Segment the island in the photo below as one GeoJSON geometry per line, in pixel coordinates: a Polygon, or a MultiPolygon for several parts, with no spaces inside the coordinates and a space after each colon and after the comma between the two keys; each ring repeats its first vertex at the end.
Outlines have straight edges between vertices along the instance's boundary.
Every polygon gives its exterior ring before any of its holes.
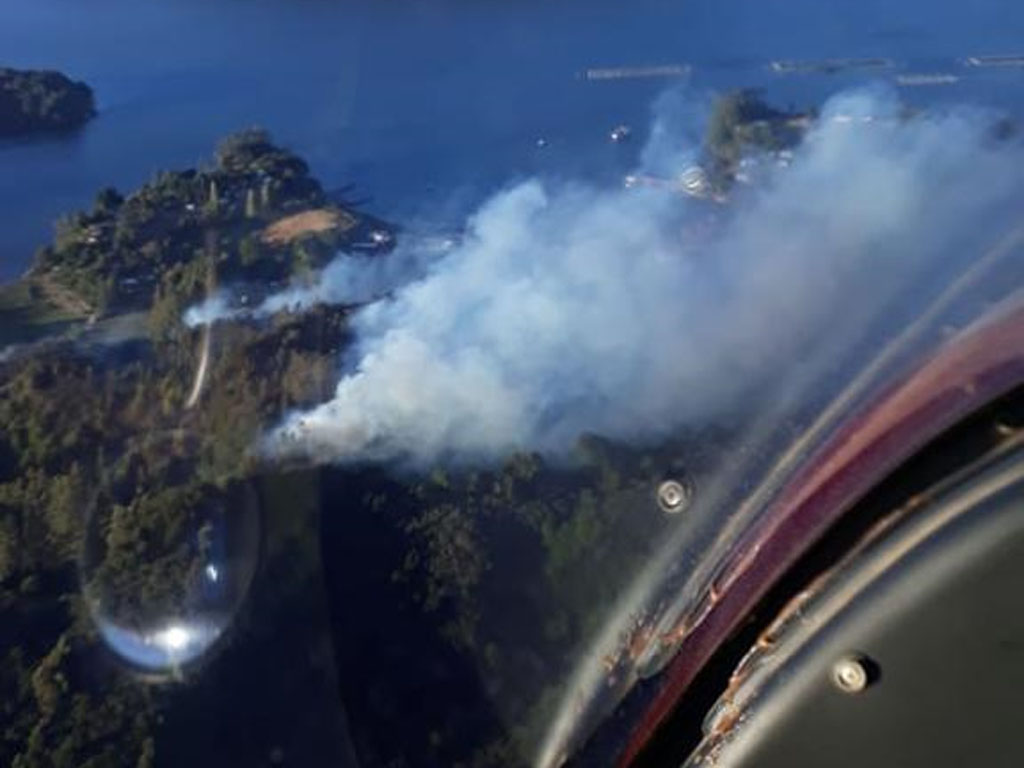
{"type": "Polygon", "coordinates": [[[771,62],[770,69],[774,72],[780,74],[808,74],[817,73],[834,74],[849,70],[879,70],[893,67],[894,63],[891,59],[876,57],[866,58],[831,58],[814,61],[775,60],[771,62]]]}
{"type": "Polygon", "coordinates": [[[730,191],[736,183],[749,184],[771,165],[786,166],[792,161],[794,150],[818,117],[815,111],[780,110],[765,102],[756,89],[737,89],[720,94],[713,102],[700,152],[695,164],[677,169],[676,174],[660,175],[633,173],[625,176],[623,182],[626,188],[652,188],[665,190],[720,204],[726,202],[730,191]]]}
{"type": "Polygon", "coordinates": [[[48,70],[20,70],[9,68],[0,68],[0,136],[15,136],[35,133],[71,130],[84,124],[96,114],[95,100],[91,88],[84,83],[72,80],[60,72],[48,70]]]}
{"type": "Polygon", "coordinates": [[[387,224],[331,199],[300,157],[275,145],[267,133],[259,129],[247,129],[222,140],[210,162],[202,167],[160,172],[127,196],[110,187],[99,190],[91,208],[59,217],[52,243],[38,250],[27,273],[17,282],[0,288],[0,345],[31,341],[54,330],[74,330],[107,319],[142,313],[148,315],[152,333],[174,332],[186,306],[205,297],[211,286],[223,283],[252,285],[251,298],[280,289],[290,280],[311,275],[345,247],[366,244],[370,249],[384,251],[393,246],[394,236],[387,224]]]}
{"type": "Polygon", "coordinates": [[[714,103],[706,131],[704,148],[712,187],[723,193],[735,182],[748,180],[743,168],[759,156],[773,159],[784,164],[791,159],[793,151],[817,118],[815,111],[779,110],[766,103],[755,89],[739,89],[722,94],[714,103]]]}
{"type": "MultiPolygon", "coordinates": [[[[251,449],[284,415],[328,400],[353,337],[350,307],[325,306],[191,329],[183,323],[184,310],[220,285],[267,291],[309,283],[329,260],[351,251],[364,259],[402,239],[400,229],[326,193],[305,162],[257,128],[228,136],[205,165],[158,173],[135,190],[100,189],[88,209],[66,214],[21,280],[0,288],[0,326],[9,343],[0,359],[0,710],[0,765],[30,766],[199,765],[215,748],[241,765],[341,763],[339,692],[354,740],[368,765],[527,766],[558,702],[559,687],[622,586],[600,574],[633,572],[650,553],[650,542],[672,523],[648,498],[660,469],[679,459],[679,443],[633,449],[591,435],[581,438],[569,466],[520,452],[487,469],[434,467],[417,474],[387,472],[387,468],[314,466],[268,460],[251,449]],[[223,554],[249,514],[260,516],[246,599],[226,606],[229,629],[210,653],[180,668],[138,669],[111,649],[96,615],[153,643],[152,628],[187,605],[197,591],[213,601],[247,557],[223,554]],[[500,595],[530,595],[514,608],[500,595]]],[[[160,630],[172,644],[187,637],[173,625],[160,630]]]]}

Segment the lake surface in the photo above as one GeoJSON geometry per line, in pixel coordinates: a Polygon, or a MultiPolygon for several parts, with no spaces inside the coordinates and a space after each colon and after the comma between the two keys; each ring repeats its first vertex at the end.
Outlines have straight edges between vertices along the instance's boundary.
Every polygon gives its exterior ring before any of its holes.
{"type": "MultiPolygon", "coordinates": [[[[688,87],[697,93],[730,86],[760,86],[781,103],[807,104],[865,75],[776,76],[765,66],[773,59],[891,56],[903,72],[968,71],[956,59],[975,54],[1021,53],[1024,39],[1024,5],[1006,0],[962,2],[803,0],[764,3],[721,0],[607,2],[603,0],[418,2],[291,0],[91,0],[5,0],[0,11],[0,66],[57,68],[95,87],[100,115],[74,136],[0,142],[0,280],[20,274],[60,213],[89,205],[96,190],[107,184],[131,190],[159,169],[189,167],[209,156],[218,138],[240,128],[258,124],[308,159],[328,189],[353,186],[348,195],[365,199],[367,210],[399,220],[450,224],[491,190],[529,174],[613,180],[634,162],[642,139],[622,147],[607,141],[611,127],[628,122],[642,135],[655,98],[674,81],[657,79],[592,82],[580,76],[589,67],[692,64],[688,87]]],[[[1021,101],[1024,69],[976,72],[954,86],[914,90],[911,99],[938,98],[989,102],[1012,108],[1021,101]]]]}

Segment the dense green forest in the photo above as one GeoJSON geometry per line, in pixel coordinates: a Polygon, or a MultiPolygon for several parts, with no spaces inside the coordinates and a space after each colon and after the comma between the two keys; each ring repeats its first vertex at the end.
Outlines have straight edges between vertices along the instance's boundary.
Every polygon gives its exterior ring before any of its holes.
{"type": "Polygon", "coordinates": [[[128,754],[141,765],[152,765],[154,732],[158,716],[153,691],[102,654],[84,595],[89,589],[102,591],[112,616],[131,622],[174,611],[190,565],[180,557],[194,517],[215,504],[231,516],[238,485],[252,476],[245,453],[261,425],[286,408],[319,400],[333,364],[333,355],[344,334],[344,318],[336,313],[318,312],[263,328],[230,328],[218,339],[203,407],[184,411],[195,361],[188,341],[159,343],[130,361],[108,359],[69,341],[5,364],[0,397],[0,589],[0,679],[4,709],[0,761],[4,765],[124,765],[128,754]],[[87,536],[101,536],[101,556],[89,573],[81,569],[87,536]]]}
{"type": "Polygon", "coordinates": [[[246,450],[280,412],[324,398],[346,330],[344,312],[320,310],[262,327],[231,325],[220,328],[206,395],[198,408],[183,410],[196,360],[188,343],[164,342],[140,360],[109,364],[64,345],[7,366],[0,403],[3,434],[0,494],[0,587],[3,711],[0,760],[15,766],[179,765],[197,761],[214,741],[229,763],[246,756],[262,765],[278,743],[302,765],[331,764],[339,725],[323,718],[340,695],[366,765],[524,765],[550,714],[560,682],[619,590],[669,523],[651,499],[651,487],[680,452],[679,445],[640,455],[594,437],[582,439],[571,467],[551,467],[535,455],[514,456],[496,470],[409,477],[375,470],[267,466],[246,450]],[[180,679],[152,682],[115,658],[100,642],[85,598],[89,590],[102,590],[111,611],[127,624],[175,610],[190,567],[179,558],[198,510],[217,503],[228,516],[242,512],[229,501],[244,485],[258,495],[264,530],[258,573],[228,641],[180,679]],[[82,573],[82,549],[98,529],[102,539],[99,565],[82,573]]]}
{"type": "MultiPolygon", "coordinates": [[[[181,325],[182,311],[222,280],[259,279],[278,282],[301,278],[369,219],[329,203],[301,160],[273,145],[263,132],[247,131],[224,140],[210,169],[163,174],[128,196],[101,190],[92,209],[60,221],[54,243],[42,250],[26,278],[2,291],[6,325],[51,329],[57,317],[66,325],[84,314],[144,309],[146,334],[125,344],[84,343],[80,334],[66,332],[15,350],[0,366],[0,614],[0,765],[25,766],[180,765],[157,750],[160,734],[177,721],[161,709],[193,689],[179,682],[152,687],[103,648],[87,595],[102,594],[104,614],[126,627],[142,626],[161,615],[181,613],[211,519],[230,529],[242,494],[254,495],[256,478],[267,476],[249,453],[261,430],[292,408],[320,401],[327,393],[347,331],[343,310],[316,310],[300,317],[282,316],[262,325],[221,326],[208,344],[209,368],[201,402],[187,408],[200,354],[199,335],[181,325]],[[313,209],[332,226],[311,232],[293,224],[284,238],[264,238],[261,233],[313,209]]],[[[251,604],[266,607],[268,627],[276,626],[273,612],[308,604],[308,579],[318,580],[315,523],[284,519],[279,529],[269,524],[259,579],[288,560],[288,574],[251,604]]]]}
{"type": "Polygon", "coordinates": [[[169,318],[180,308],[167,303],[190,298],[192,286],[200,286],[212,268],[220,279],[253,280],[269,287],[299,271],[316,269],[358,232],[361,219],[329,199],[302,159],[274,145],[265,132],[254,128],[228,137],[218,147],[214,161],[206,167],[157,173],[152,180],[125,197],[111,187],[98,192],[92,209],[64,216],[57,222],[54,243],[39,250],[26,279],[39,298],[68,311],[93,316],[150,308],[155,301],[169,318]]]}

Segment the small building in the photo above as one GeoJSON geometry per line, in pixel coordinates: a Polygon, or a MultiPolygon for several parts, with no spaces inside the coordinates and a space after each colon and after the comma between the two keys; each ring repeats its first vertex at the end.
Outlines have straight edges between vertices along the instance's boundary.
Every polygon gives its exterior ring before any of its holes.
{"type": "Polygon", "coordinates": [[[610,140],[617,143],[626,141],[632,136],[632,130],[628,125],[622,124],[612,129],[609,135],[610,140]]]}
{"type": "Polygon", "coordinates": [[[93,245],[98,244],[101,238],[103,231],[101,227],[97,225],[90,225],[83,230],[83,240],[88,244],[93,245]]]}
{"type": "Polygon", "coordinates": [[[710,192],[710,184],[706,173],[702,167],[698,166],[691,166],[682,173],[679,178],[679,183],[682,189],[686,194],[697,197],[704,197],[710,192]]]}

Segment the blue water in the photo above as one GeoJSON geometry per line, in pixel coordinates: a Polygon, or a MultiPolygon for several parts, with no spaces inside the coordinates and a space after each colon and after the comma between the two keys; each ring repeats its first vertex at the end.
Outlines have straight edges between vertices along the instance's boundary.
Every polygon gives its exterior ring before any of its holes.
{"type": "MultiPolygon", "coordinates": [[[[699,92],[728,86],[761,85],[780,103],[806,104],[861,76],[775,77],[763,66],[773,58],[889,56],[911,72],[951,68],[959,56],[1024,52],[1024,4],[1008,0],[941,1],[843,0],[559,0],[468,0],[447,2],[358,0],[3,0],[0,10],[0,65],[58,68],[93,85],[99,101],[100,116],[74,136],[0,142],[0,280],[25,269],[34,250],[49,239],[53,219],[62,212],[88,205],[96,189],[109,183],[130,190],[160,169],[192,166],[209,155],[218,137],[256,123],[308,159],[328,189],[352,184],[374,212],[399,219],[452,217],[503,183],[533,173],[611,178],[631,163],[637,147],[616,147],[607,142],[607,130],[622,121],[642,127],[665,81],[586,82],[578,74],[589,67],[686,63],[695,65],[690,87],[699,92]]],[[[910,98],[941,98],[993,102],[1012,109],[1021,99],[1024,69],[985,73],[950,88],[915,91],[910,98]]]]}

